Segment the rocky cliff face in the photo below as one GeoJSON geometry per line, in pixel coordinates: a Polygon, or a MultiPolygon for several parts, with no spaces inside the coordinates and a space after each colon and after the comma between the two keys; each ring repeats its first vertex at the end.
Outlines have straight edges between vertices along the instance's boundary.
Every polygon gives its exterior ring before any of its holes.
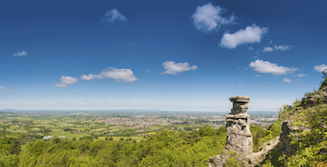
{"type": "Polygon", "coordinates": [[[312,93],[308,93],[307,92],[306,97],[302,98],[301,105],[303,108],[304,109],[310,108],[311,107],[316,106],[320,104],[327,104],[327,86],[323,86],[325,87],[321,87],[318,91],[312,93]]]}
{"type": "Polygon", "coordinates": [[[319,90],[312,93],[307,93],[306,97],[302,98],[301,104],[298,106],[293,106],[291,110],[286,110],[282,113],[285,117],[282,125],[282,132],[279,138],[279,143],[273,149],[260,164],[269,163],[274,160],[274,166],[315,166],[320,163],[321,166],[327,165],[326,160],[327,156],[327,119],[327,89],[326,78],[319,90]]]}

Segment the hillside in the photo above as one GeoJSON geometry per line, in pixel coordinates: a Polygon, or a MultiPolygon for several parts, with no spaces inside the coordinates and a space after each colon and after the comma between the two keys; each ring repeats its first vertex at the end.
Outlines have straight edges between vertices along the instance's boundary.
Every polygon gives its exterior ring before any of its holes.
{"type": "Polygon", "coordinates": [[[263,162],[261,162],[258,166],[266,167],[273,166],[286,166],[290,167],[294,166],[327,166],[327,81],[326,72],[323,72],[324,80],[319,89],[311,93],[306,93],[304,99],[295,101],[292,106],[285,105],[280,110],[278,121],[282,128],[282,132],[280,135],[280,142],[274,149],[270,151],[263,162]]]}

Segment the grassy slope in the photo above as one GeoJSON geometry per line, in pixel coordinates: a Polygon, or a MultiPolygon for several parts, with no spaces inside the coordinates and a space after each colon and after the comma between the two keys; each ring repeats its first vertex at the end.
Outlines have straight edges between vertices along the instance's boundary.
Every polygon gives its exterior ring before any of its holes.
{"type": "MultiPolygon", "coordinates": [[[[274,124],[280,125],[287,122],[287,127],[291,130],[289,135],[285,138],[288,139],[279,144],[279,146],[272,150],[269,156],[260,166],[270,167],[271,166],[286,166],[290,167],[301,166],[314,166],[327,167],[327,104],[318,103],[314,106],[306,109],[302,109],[301,103],[298,99],[292,106],[283,106],[280,110],[279,117],[274,124]]],[[[327,77],[320,88],[320,90],[324,89],[327,85],[326,83],[327,77]]],[[[315,94],[320,92],[314,92],[315,94]]]]}

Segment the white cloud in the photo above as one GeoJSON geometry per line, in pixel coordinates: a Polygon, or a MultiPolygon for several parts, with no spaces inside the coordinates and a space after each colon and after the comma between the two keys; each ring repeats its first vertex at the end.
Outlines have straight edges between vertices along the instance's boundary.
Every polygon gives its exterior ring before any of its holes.
{"type": "Polygon", "coordinates": [[[269,83],[267,82],[263,82],[264,85],[267,85],[269,83]]]}
{"type": "Polygon", "coordinates": [[[127,21],[127,18],[123,15],[115,8],[116,9],[112,9],[108,11],[107,12],[104,16],[104,20],[107,21],[114,23],[117,20],[123,21],[127,21]]]}
{"type": "Polygon", "coordinates": [[[242,84],[238,84],[238,86],[242,86],[242,84]]]}
{"type": "Polygon", "coordinates": [[[299,74],[296,76],[301,77],[306,76],[306,74],[299,74]]]}
{"type": "Polygon", "coordinates": [[[67,84],[61,83],[57,83],[59,84],[54,84],[55,87],[67,87],[67,84]]]}
{"type": "Polygon", "coordinates": [[[81,79],[84,80],[90,80],[94,79],[94,75],[92,74],[87,75],[83,74],[85,75],[81,76],[81,79]]]}
{"type": "Polygon", "coordinates": [[[263,52],[272,52],[273,50],[273,48],[269,47],[264,47],[263,52]]]}
{"type": "Polygon", "coordinates": [[[67,84],[72,84],[76,82],[77,82],[77,78],[72,77],[68,76],[63,76],[60,78],[61,82],[62,83],[54,84],[55,87],[66,87],[69,85],[67,84]]]}
{"type": "Polygon", "coordinates": [[[132,82],[137,80],[137,79],[133,73],[134,72],[130,69],[126,69],[122,68],[123,69],[119,69],[112,67],[110,67],[105,69],[100,73],[98,75],[94,74],[85,75],[85,74],[82,76],[81,77],[82,80],[91,80],[95,78],[98,79],[110,78],[115,79],[120,82],[122,81],[125,82],[132,82]]]}
{"type": "Polygon", "coordinates": [[[291,83],[292,81],[292,79],[284,78],[283,80],[284,82],[291,83]]]}
{"type": "Polygon", "coordinates": [[[268,62],[269,61],[265,61],[257,59],[249,64],[249,67],[254,68],[254,70],[260,73],[271,73],[275,75],[279,75],[291,73],[298,70],[297,68],[292,68],[280,66],[277,66],[277,64],[268,62]]]}
{"type": "Polygon", "coordinates": [[[8,89],[6,87],[0,86],[0,89],[8,89]]]}
{"type": "Polygon", "coordinates": [[[67,84],[72,84],[76,82],[77,82],[77,78],[72,77],[68,76],[62,76],[60,80],[61,80],[62,83],[67,84]]]}
{"type": "Polygon", "coordinates": [[[17,51],[19,52],[12,54],[16,57],[18,56],[21,57],[25,56],[29,53],[24,50],[21,52],[17,51]]]}
{"type": "Polygon", "coordinates": [[[186,71],[195,70],[197,69],[197,66],[195,65],[190,66],[189,63],[185,62],[186,63],[176,63],[173,61],[167,61],[163,63],[164,68],[166,71],[162,73],[169,74],[175,74],[175,75],[182,72],[186,71]]]}
{"type": "Polygon", "coordinates": [[[253,47],[251,46],[247,49],[252,50],[253,50],[253,47]]]}
{"type": "Polygon", "coordinates": [[[194,25],[196,29],[205,32],[209,32],[221,26],[221,25],[228,24],[232,23],[235,19],[235,17],[233,15],[228,18],[225,18],[220,15],[223,13],[223,9],[222,8],[218,6],[213,6],[210,2],[202,6],[198,6],[196,9],[195,13],[192,16],[194,25]]]}
{"type": "Polygon", "coordinates": [[[326,68],[327,70],[327,65],[326,64],[322,64],[320,65],[314,66],[314,70],[319,71],[317,72],[321,72],[325,70],[326,68]]]}
{"type": "Polygon", "coordinates": [[[292,48],[292,45],[278,45],[280,46],[275,45],[274,48],[276,50],[280,50],[284,51],[288,50],[292,48]]]}
{"type": "Polygon", "coordinates": [[[233,34],[225,33],[224,34],[221,40],[221,45],[227,48],[232,49],[237,47],[238,45],[248,43],[257,43],[261,41],[262,35],[268,32],[268,28],[264,27],[260,27],[254,24],[251,26],[249,26],[244,29],[242,29],[238,31],[233,34]]]}

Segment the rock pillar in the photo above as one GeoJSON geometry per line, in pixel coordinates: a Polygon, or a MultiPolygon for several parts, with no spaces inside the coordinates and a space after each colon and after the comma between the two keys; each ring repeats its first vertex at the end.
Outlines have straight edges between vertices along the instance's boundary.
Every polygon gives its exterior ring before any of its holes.
{"type": "Polygon", "coordinates": [[[233,151],[237,153],[237,154],[246,155],[253,152],[253,141],[252,134],[250,130],[250,117],[247,113],[247,109],[250,108],[248,104],[250,100],[248,96],[234,96],[230,98],[229,98],[232,103],[233,101],[233,108],[230,113],[226,116],[226,136],[227,134],[226,145],[225,150],[229,151],[233,151]]]}
{"type": "Polygon", "coordinates": [[[221,167],[226,166],[226,160],[231,156],[235,155],[239,155],[237,159],[240,162],[245,162],[243,166],[252,166],[247,164],[250,162],[248,156],[252,153],[253,149],[253,143],[252,134],[250,130],[250,117],[247,113],[248,106],[249,100],[250,100],[248,96],[234,96],[228,99],[233,103],[233,107],[230,113],[226,117],[226,134],[227,136],[225,149],[221,155],[215,155],[209,158],[209,167],[221,167]]]}

